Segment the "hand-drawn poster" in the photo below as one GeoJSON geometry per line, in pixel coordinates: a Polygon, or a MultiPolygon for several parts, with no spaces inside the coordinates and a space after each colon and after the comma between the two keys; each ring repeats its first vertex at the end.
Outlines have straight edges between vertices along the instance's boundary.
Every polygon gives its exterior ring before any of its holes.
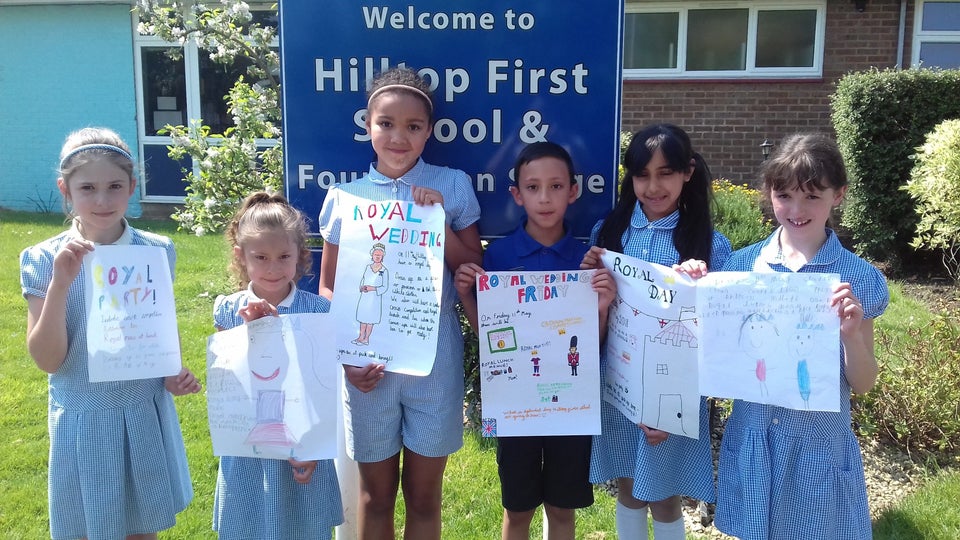
{"type": "Polygon", "coordinates": [[[293,314],[276,317],[266,317],[214,334],[208,338],[206,384],[209,426],[215,455],[306,460],[333,458],[337,456],[337,415],[341,368],[335,357],[335,346],[327,337],[333,333],[333,320],[330,314],[293,314]]]}
{"type": "Polygon", "coordinates": [[[701,316],[701,344],[700,387],[704,395],[739,399],[803,410],[839,411],[841,407],[840,383],[839,316],[829,305],[833,289],[840,279],[836,274],[758,272],[711,272],[698,282],[697,309],[701,316]]]}
{"type": "Polygon", "coordinates": [[[603,393],[604,400],[617,407],[631,421],[674,434],[699,439],[700,392],[697,373],[699,345],[696,308],[696,285],[691,278],[670,268],[607,250],[601,258],[616,280],[618,294],[611,306],[606,347],[606,364],[603,393]]]}
{"type": "Polygon", "coordinates": [[[385,364],[387,371],[425,376],[432,370],[437,344],[440,306],[443,282],[445,213],[439,205],[424,206],[408,201],[386,201],[376,202],[341,194],[344,199],[332,313],[336,316],[339,359],[342,364],[365,366],[372,362],[385,364]]]}
{"type": "Polygon", "coordinates": [[[181,369],[181,357],[171,273],[166,251],[162,247],[134,245],[100,245],[84,258],[87,323],[88,369],[90,382],[99,382],[141,379],[176,375],[181,369]]]}
{"type": "Polygon", "coordinates": [[[600,433],[599,346],[598,295],[591,287],[592,271],[573,270],[534,272],[491,272],[477,276],[481,390],[482,394],[482,435],[488,437],[550,435],[587,435],[600,433]]]}

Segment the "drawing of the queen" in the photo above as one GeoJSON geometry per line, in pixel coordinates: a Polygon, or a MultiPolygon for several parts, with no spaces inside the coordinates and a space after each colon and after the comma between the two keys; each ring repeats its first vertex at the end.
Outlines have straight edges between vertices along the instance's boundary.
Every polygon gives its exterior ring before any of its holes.
{"type": "Polygon", "coordinates": [[[359,289],[360,293],[356,313],[356,319],[360,324],[360,331],[358,336],[352,343],[358,345],[368,345],[373,326],[381,322],[382,314],[382,305],[383,295],[387,292],[389,285],[389,271],[383,263],[385,252],[385,244],[375,242],[370,251],[372,263],[364,267],[359,289]]]}

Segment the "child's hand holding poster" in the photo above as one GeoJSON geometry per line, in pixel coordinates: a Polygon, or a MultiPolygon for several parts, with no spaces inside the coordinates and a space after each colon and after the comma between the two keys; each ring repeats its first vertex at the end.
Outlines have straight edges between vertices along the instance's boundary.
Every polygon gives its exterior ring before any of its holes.
{"type": "Polygon", "coordinates": [[[697,304],[702,327],[701,393],[718,397],[728,397],[802,410],[839,411],[841,406],[840,383],[839,316],[829,304],[834,286],[839,282],[839,275],[833,274],[771,272],[711,272],[698,282],[697,304]]]}
{"type": "Polygon", "coordinates": [[[387,371],[425,376],[432,370],[437,344],[444,267],[445,213],[439,205],[423,206],[407,201],[389,201],[373,202],[343,194],[344,200],[355,200],[354,204],[344,203],[332,311],[338,321],[337,344],[340,363],[364,367],[372,362],[385,364],[387,371]]]}
{"type": "Polygon", "coordinates": [[[603,398],[615,406],[631,421],[674,434],[695,438],[699,436],[700,393],[697,372],[699,343],[696,311],[696,285],[692,279],[669,268],[608,250],[601,256],[604,266],[610,270],[616,280],[618,295],[611,305],[606,346],[606,365],[603,398]]]}
{"type": "Polygon", "coordinates": [[[337,456],[337,420],[340,365],[335,359],[335,347],[327,337],[333,332],[333,318],[328,314],[293,314],[266,317],[211,335],[208,340],[207,363],[207,394],[209,426],[215,455],[306,460],[333,458],[337,456]]]}
{"type": "Polygon", "coordinates": [[[165,249],[160,247],[135,245],[100,245],[84,259],[87,318],[87,336],[89,381],[96,382],[143,379],[176,375],[181,369],[179,338],[170,266],[165,249]]]}
{"type": "Polygon", "coordinates": [[[591,286],[592,271],[567,271],[519,272],[491,272],[477,276],[477,284],[483,436],[587,435],[600,433],[599,386],[599,341],[598,296],[591,286]]]}

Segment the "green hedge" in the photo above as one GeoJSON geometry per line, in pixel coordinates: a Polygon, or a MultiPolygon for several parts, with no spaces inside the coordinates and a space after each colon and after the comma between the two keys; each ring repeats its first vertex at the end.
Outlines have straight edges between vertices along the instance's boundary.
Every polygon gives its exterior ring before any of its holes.
{"type": "Polygon", "coordinates": [[[889,262],[895,269],[914,254],[910,245],[918,220],[910,196],[900,189],[910,177],[915,149],[922,144],[927,133],[944,119],[960,117],[960,70],[938,70],[916,69],[900,71],[889,69],[848,74],[840,80],[832,99],[832,118],[837,140],[847,165],[851,185],[841,224],[852,233],[858,253],[872,259],[889,262]]]}

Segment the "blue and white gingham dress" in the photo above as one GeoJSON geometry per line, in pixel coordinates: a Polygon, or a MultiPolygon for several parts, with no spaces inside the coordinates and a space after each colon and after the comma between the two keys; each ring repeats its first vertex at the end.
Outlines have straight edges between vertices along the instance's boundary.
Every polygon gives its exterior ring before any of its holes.
{"type": "MultiPolygon", "coordinates": [[[[426,457],[443,457],[462,447],[463,366],[463,337],[455,307],[457,299],[450,269],[445,267],[443,274],[443,293],[441,303],[438,345],[436,351],[424,352],[435,355],[432,373],[424,377],[387,372],[372,392],[363,393],[348,383],[345,410],[347,449],[349,455],[358,462],[378,462],[397,454],[403,446],[426,457]]],[[[447,222],[455,232],[462,230],[479,221],[480,209],[471,181],[463,171],[430,165],[421,160],[400,179],[391,179],[379,173],[372,163],[367,175],[356,181],[331,188],[326,197],[319,216],[320,232],[326,242],[339,245],[341,221],[340,213],[341,193],[348,193],[371,201],[398,200],[412,201],[412,185],[423,186],[440,192],[443,196],[447,222]]]]}
{"type": "MultiPolygon", "coordinates": [[[[720,455],[717,507],[715,525],[722,531],[745,540],[790,540],[802,538],[869,539],[872,535],[860,447],[851,429],[850,402],[844,398],[842,412],[801,411],[737,400],[726,424],[720,455]]],[[[853,292],[863,305],[864,317],[872,319],[882,314],[889,300],[885,279],[878,270],[843,247],[833,232],[827,229],[827,240],[813,259],[801,268],[799,272],[839,273],[842,281],[851,283],[853,292]]],[[[735,252],[722,270],[730,271],[791,271],[784,266],[778,248],[779,228],[768,239],[735,252]]],[[[848,396],[851,388],[841,376],[841,395],[848,396]]],[[[841,374],[843,366],[841,346],[841,374]]]]}
{"type": "MultiPolygon", "coordinates": [[[[701,398],[699,440],[672,434],[667,440],[655,446],[648,444],[640,428],[626,417],[614,406],[605,401],[601,402],[601,435],[594,436],[591,457],[590,482],[598,483],[621,477],[634,479],[633,497],[645,501],[659,501],[679,494],[710,502],[715,501],[713,463],[710,445],[709,412],[705,399],[701,398]]],[[[622,235],[621,240],[625,254],[650,262],[668,266],[679,263],[679,255],[673,243],[673,232],[679,221],[679,211],[653,222],[648,221],[638,202],[632,215],[630,225],[622,235]]],[[[730,243],[722,234],[714,231],[710,269],[717,269],[725,262],[731,251],[730,243]]],[[[591,235],[591,244],[595,244],[602,221],[596,224],[591,235]]],[[[601,378],[605,374],[606,354],[601,356],[601,378]]]]}
{"type": "MultiPolygon", "coordinates": [[[[332,538],[332,528],[343,522],[341,496],[333,459],[320,460],[309,484],[299,484],[294,480],[290,463],[284,460],[225,456],[220,458],[213,512],[213,529],[218,532],[220,540],[318,540],[332,538]]],[[[229,329],[245,323],[237,314],[238,310],[257,297],[248,289],[225,297],[221,296],[216,299],[214,309],[215,327],[229,329]]],[[[286,299],[277,306],[278,314],[305,313],[327,313],[331,304],[327,299],[294,287],[286,299]]]]}
{"type": "MultiPolygon", "coordinates": [[[[49,407],[48,424],[50,441],[48,489],[51,535],[54,539],[80,538],[112,540],[132,534],[161,531],[174,525],[176,514],[184,509],[193,496],[184,445],[172,396],[165,390],[162,378],[94,383],[89,382],[85,306],[85,270],[81,271],[68,290],[66,313],[68,348],[66,358],[56,373],[49,375],[49,407]]],[[[81,236],[74,228],[24,250],[20,256],[22,295],[45,298],[52,278],[54,257],[67,242],[81,236]]],[[[125,224],[125,231],[116,244],[161,246],[166,250],[172,274],[176,257],[173,244],[168,238],[137,230],[125,224]]]]}

